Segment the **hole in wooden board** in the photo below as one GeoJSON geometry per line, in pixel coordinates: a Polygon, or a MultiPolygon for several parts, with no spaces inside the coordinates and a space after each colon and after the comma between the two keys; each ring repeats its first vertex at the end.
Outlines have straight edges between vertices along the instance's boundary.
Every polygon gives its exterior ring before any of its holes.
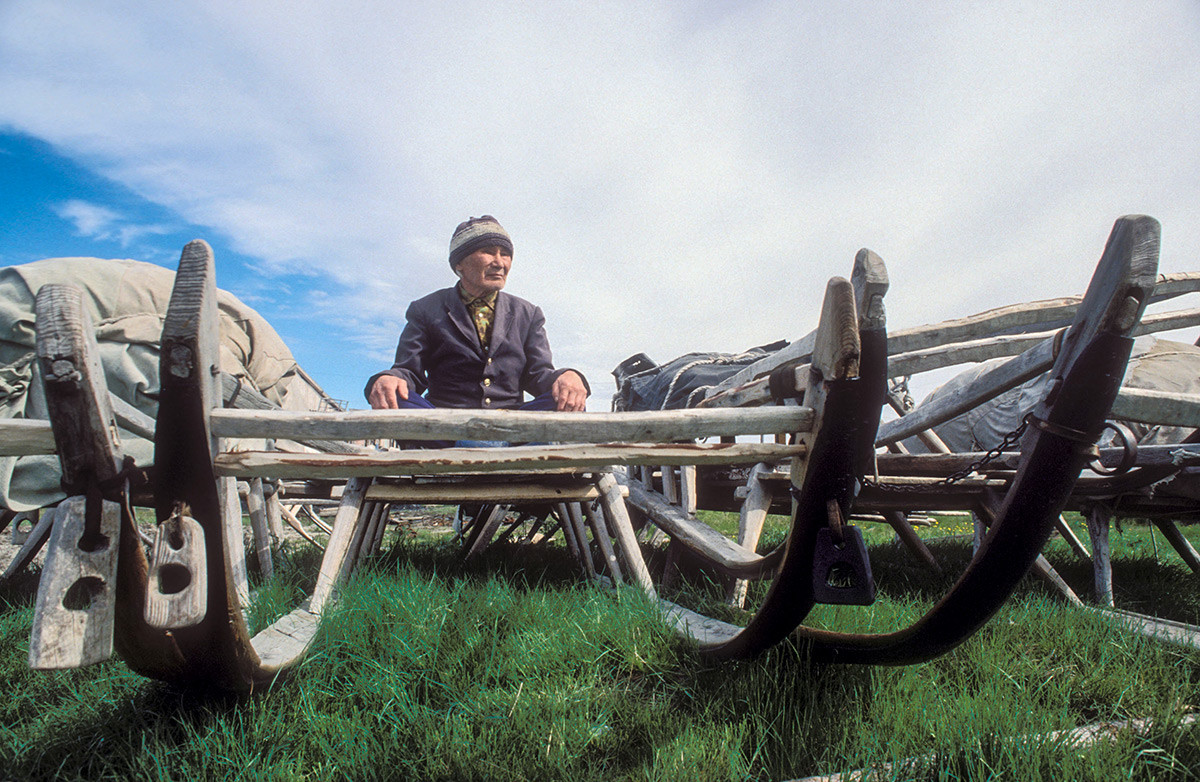
{"type": "Polygon", "coordinates": [[[105,585],[103,580],[97,577],[91,576],[78,579],[66,592],[63,599],[63,607],[69,610],[85,611],[90,607],[94,599],[103,592],[105,585]]]}
{"type": "Polygon", "coordinates": [[[192,581],[192,575],[187,567],[178,563],[168,563],[158,568],[158,588],[160,593],[167,595],[178,594],[188,587],[192,581]]]}
{"type": "Polygon", "coordinates": [[[80,538],[77,545],[80,550],[85,552],[92,553],[106,549],[110,543],[110,538],[100,533],[90,535],[85,532],[80,538]]]}

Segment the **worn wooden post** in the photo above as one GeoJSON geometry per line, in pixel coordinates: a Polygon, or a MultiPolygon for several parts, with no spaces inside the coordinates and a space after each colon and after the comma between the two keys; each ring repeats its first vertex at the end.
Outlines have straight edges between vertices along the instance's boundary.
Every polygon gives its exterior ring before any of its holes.
{"type": "Polygon", "coordinates": [[[272,549],[279,549],[284,539],[284,535],[280,501],[277,492],[277,486],[267,482],[263,485],[264,499],[264,508],[268,532],[270,536],[272,549]]]}
{"type": "Polygon", "coordinates": [[[34,519],[35,523],[29,531],[22,531],[20,549],[11,561],[0,579],[5,580],[11,579],[28,567],[34,560],[49,538],[53,519],[53,514],[48,511],[40,513],[36,511],[18,517],[18,524],[14,525],[14,533],[22,520],[34,519]]]}
{"type": "Polygon", "coordinates": [[[597,514],[594,503],[588,502],[583,504],[589,526],[600,550],[605,565],[614,584],[620,584],[624,579],[622,570],[614,550],[610,534],[602,514],[597,514]]]}
{"type": "Polygon", "coordinates": [[[648,570],[642,557],[626,508],[624,500],[616,480],[610,472],[603,472],[598,476],[596,484],[601,493],[600,501],[610,530],[625,561],[625,569],[632,581],[652,597],[657,594],[648,570]]]}
{"type": "Polygon", "coordinates": [[[680,482],[680,505],[688,516],[694,518],[697,510],[697,481],[695,465],[684,465],[679,468],[680,482]]]}
{"type": "MultiPolygon", "coordinates": [[[[508,505],[496,504],[486,519],[477,519],[475,523],[478,528],[478,535],[471,541],[464,558],[469,561],[479,556],[495,536],[507,513],[508,505]]],[[[563,521],[564,533],[567,528],[568,524],[564,516],[563,521]]]]}
{"type": "Polygon", "coordinates": [[[1114,600],[1112,584],[1111,555],[1109,544],[1109,528],[1111,516],[1111,510],[1102,504],[1095,504],[1085,511],[1091,545],[1096,599],[1097,603],[1110,607],[1114,605],[1114,600]]]}
{"type": "Polygon", "coordinates": [[[316,583],[309,603],[312,613],[319,614],[334,595],[336,587],[343,580],[342,575],[347,569],[344,564],[348,561],[355,533],[361,526],[364,497],[372,481],[368,478],[352,478],[346,483],[316,583]]]}
{"type": "Polygon", "coordinates": [[[942,572],[940,565],[933,554],[911,525],[906,514],[900,511],[885,511],[883,515],[885,520],[893,529],[900,540],[907,548],[933,570],[938,573],[942,572]]]}
{"type": "Polygon", "coordinates": [[[251,478],[246,485],[245,499],[247,512],[252,528],[256,555],[259,563],[262,579],[270,579],[273,574],[273,566],[271,538],[266,516],[265,499],[263,487],[263,482],[261,478],[251,478]]]}
{"type": "Polygon", "coordinates": [[[1200,572],[1200,555],[1187,539],[1183,535],[1174,521],[1167,519],[1152,519],[1153,523],[1157,527],[1183,560],[1194,573],[1200,572]]]}
{"type": "MultiPolygon", "coordinates": [[[[769,465],[759,463],[753,467],[747,481],[747,493],[740,510],[737,542],[751,552],[755,552],[772,502],[772,494],[760,477],[771,469],[769,465]]],[[[739,608],[744,607],[749,584],[748,579],[738,579],[733,582],[729,600],[730,604],[739,608]]]]}
{"type": "Polygon", "coordinates": [[[218,500],[222,509],[222,533],[224,547],[237,600],[243,610],[248,609],[250,600],[248,576],[245,557],[245,545],[242,509],[238,483],[234,477],[217,478],[218,500]]]}
{"type": "Polygon", "coordinates": [[[579,502],[569,502],[564,505],[573,529],[579,551],[579,561],[588,579],[595,582],[597,575],[581,512],[579,502]]]}

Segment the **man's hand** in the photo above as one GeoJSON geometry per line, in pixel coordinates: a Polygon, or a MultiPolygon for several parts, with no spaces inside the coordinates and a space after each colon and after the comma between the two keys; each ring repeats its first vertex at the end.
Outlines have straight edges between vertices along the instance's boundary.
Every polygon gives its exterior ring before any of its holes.
{"type": "Polygon", "coordinates": [[[373,409],[398,409],[398,399],[408,400],[408,388],[405,380],[393,375],[384,374],[378,377],[371,387],[368,400],[373,409]]]}
{"type": "Polygon", "coordinates": [[[576,412],[585,410],[586,401],[588,393],[587,389],[578,373],[568,370],[560,375],[552,384],[551,393],[556,405],[556,411],[576,412]]]}

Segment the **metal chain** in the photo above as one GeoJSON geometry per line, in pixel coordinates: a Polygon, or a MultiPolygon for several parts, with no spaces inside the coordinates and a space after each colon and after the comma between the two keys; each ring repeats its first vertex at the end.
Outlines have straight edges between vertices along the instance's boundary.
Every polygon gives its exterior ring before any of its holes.
{"type": "Polygon", "coordinates": [[[1027,428],[1031,416],[1026,415],[1018,427],[1006,434],[1000,443],[986,452],[983,456],[966,466],[931,484],[926,484],[918,486],[885,483],[877,479],[860,477],[862,485],[885,491],[898,492],[912,492],[925,491],[931,486],[951,485],[967,477],[998,458],[1021,439],[1027,428]]]}

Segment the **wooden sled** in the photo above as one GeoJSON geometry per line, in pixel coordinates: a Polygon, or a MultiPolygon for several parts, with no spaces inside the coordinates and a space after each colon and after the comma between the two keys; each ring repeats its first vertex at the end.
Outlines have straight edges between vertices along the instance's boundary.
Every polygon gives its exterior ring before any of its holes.
{"type": "Polygon", "coordinates": [[[348,482],[312,596],[299,607],[251,638],[243,614],[249,595],[244,559],[241,510],[233,480],[213,477],[212,458],[220,442],[209,433],[208,416],[220,397],[222,377],[216,370],[216,297],[211,250],[201,241],[185,247],[164,326],[159,417],[155,430],[156,458],[153,492],[160,535],[148,560],[135,529],[115,421],[77,290],[69,285],[46,286],[38,295],[39,352],[56,446],[63,466],[64,485],[77,487],[87,501],[68,505],[89,507],[96,501],[119,510],[120,533],[109,535],[118,551],[115,583],[90,575],[93,593],[90,607],[71,607],[67,592],[81,579],[70,576],[80,569],[81,547],[64,534],[75,527],[55,523],[65,533],[52,542],[40,586],[30,662],[36,667],[76,667],[108,656],[93,640],[98,633],[111,639],[119,654],[138,673],[165,680],[240,691],[263,685],[301,658],[316,632],[319,618],[357,554],[349,549],[359,522],[366,482],[348,482]]]}
{"type": "MultiPolygon", "coordinates": [[[[948,494],[964,507],[990,510],[996,521],[982,552],[946,597],[914,627],[881,636],[851,636],[798,628],[797,635],[811,645],[816,659],[887,664],[914,662],[948,650],[977,630],[1000,605],[1031,565],[1039,565],[1038,553],[1068,499],[1079,472],[1091,457],[1091,444],[1100,432],[1128,356],[1128,336],[1137,325],[1152,291],[1157,260],[1158,223],[1147,217],[1119,219],[1084,301],[1069,303],[1075,321],[1057,341],[1040,334],[1034,344],[1051,362],[1058,385],[1033,415],[1041,424],[1023,438],[1019,454],[1007,454],[1009,474],[1002,478],[971,478],[960,485],[932,487],[945,470],[902,487],[918,491],[883,491],[874,480],[864,480],[854,511],[881,511],[904,540],[905,511],[915,508],[939,509],[948,494]],[[922,480],[938,495],[920,493],[922,480]]],[[[791,583],[785,617],[779,628],[808,613],[813,604],[813,549],[833,515],[816,512],[817,503],[792,482],[797,510],[784,550],[801,558],[794,572],[781,567],[764,602],[745,629],[687,611],[674,611],[682,630],[700,641],[702,650],[715,655],[741,654],[751,645],[738,641],[759,626],[785,580],[791,583]],[[813,512],[802,511],[807,499],[813,512]]],[[[631,502],[642,507],[677,542],[702,538],[693,529],[686,538],[678,521],[687,511],[667,513],[665,498],[631,490],[631,502]],[[662,523],[673,515],[676,523],[662,523]]],[[[768,379],[748,380],[749,370],[732,381],[748,381],[716,390],[705,403],[762,404],[770,398],[768,379]]],[[[743,517],[751,503],[762,513],[778,495],[779,470],[757,470],[743,506],[743,517]]],[[[725,575],[755,574],[747,562],[766,563],[779,553],[762,556],[743,551],[743,561],[708,555],[706,563],[714,573],[725,575]]],[[[813,343],[809,338],[782,352],[792,360],[803,359],[813,343]]],[[[989,378],[991,383],[1011,382],[1011,366],[989,378]]],[[[760,369],[787,366],[774,357],[756,365],[760,369]]],[[[692,553],[704,556],[701,546],[690,546],[692,553]]],[[[908,540],[922,554],[914,533],[908,540]]],[[[880,472],[887,459],[879,455],[880,472]]],[[[895,367],[896,352],[887,362],[895,367]]],[[[924,430],[917,425],[909,434],[924,430]]]]}
{"type": "MultiPolygon", "coordinates": [[[[873,589],[865,547],[856,545],[851,515],[888,494],[873,487],[876,443],[890,360],[882,306],[888,277],[877,255],[860,251],[851,280],[830,280],[818,328],[762,379],[720,389],[700,408],[654,412],[573,414],[461,410],[310,413],[222,408],[221,374],[216,371],[215,283],[211,250],[201,241],[185,247],[163,332],[160,400],[152,493],[160,534],[149,559],[133,531],[127,472],[101,381],[56,371],[61,409],[87,412],[51,413],[56,449],[80,491],[82,528],[92,541],[97,507],[118,509],[116,582],[94,595],[116,594],[111,634],[116,651],[139,673],[166,680],[243,691],[266,685],[304,656],[327,609],[357,562],[379,550],[390,502],[547,503],[570,551],[587,577],[607,585],[628,584],[656,598],[670,588],[651,575],[631,512],[723,579],[772,579],[744,627],[664,599],[665,616],[706,655],[718,658],[747,657],[797,633],[821,660],[894,664],[925,659],[955,646],[987,621],[1033,562],[1089,458],[1128,356],[1128,334],[1137,326],[1154,281],[1158,228],[1148,217],[1119,220],[1087,294],[1052,357],[1056,383],[1023,438],[1015,479],[964,489],[977,505],[985,488],[1007,488],[985,546],[947,596],[914,626],[879,636],[854,636],[807,629],[802,625],[816,601],[869,602],[873,589]],[[313,591],[306,602],[251,638],[245,615],[249,594],[236,483],[262,480],[346,482],[313,591]],[[759,465],[748,489],[739,541],[731,541],[694,518],[690,499],[704,490],[703,470],[727,465],[759,465]],[[223,439],[264,437],[335,443],[359,440],[503,440],[554,444],[511,447],[381,451],[331,447],[322,452],[230,451],[223,439]],[[766,555],[754,551],[761,518],[772,505],[773,465],[788,465],[786,493],[793,508],[791,529],[784,543],[766,555]],[[738,435],[771,435],[777,442],[737,442],[738,435]]],[[[90,362],[87,325],[72,322],[69,293],[47,292],[46,334],[74,334],[47,361],[90,362]]],[[[39,659],[64,668],[93,660],[91,626],[107,623],[103,599],[93,599],[98,617],[79,630],[37,630],[65,652],[39,652],[39,659]]],[[[489,512],[472,534],[467,553],[481,551],[497,535],[514,534],[501,515],[489,512]]],[[[76,569],[47,564],[47,574],[84,572],[78,545],[62,534],[51,553],[76,569]]],[[[65,605],[74,581],[43,579],[47,605],[65,605]]],[[[899,531],[907,526],[901,513],[891,520],[899,531]]]]}

